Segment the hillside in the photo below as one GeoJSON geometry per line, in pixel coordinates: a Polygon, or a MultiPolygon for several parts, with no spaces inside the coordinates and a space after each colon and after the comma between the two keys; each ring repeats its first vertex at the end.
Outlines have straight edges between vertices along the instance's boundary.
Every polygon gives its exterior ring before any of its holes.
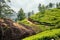
{"type": "Polygon", "coordinates": [[[22,40],[60,40],[60,29],[55,29],[46,31],[43,32],[30,37],[28,37],[22,40]]]}
{"type": "Polygon", "coordinates": [[[27,27],[21,24],[19,24],[15,22],[10,19],[5,18],[1,18],[0,21],[0,40],[21,40],[21,39],[26,37],[29,36],[34,35],[35,34],[34,30],[30,27],[27,27]]]}
{"type": "Polygon", "coordinates": [[[60,1],[58,0],[0,0],[0,40],[60,40],[60,1]]]}
{"type": "Polygon", "coordinates": [[[43,14],[39,12],[29,18],[22,21],[18,21],[18,23],[22,23],[33,28],[37,33],[43,31],[48,30],[55,29],[60,27],[60,9],[58,9],[54,8],[56,9],[45,10],[47,11],[43,14]]]}
{"type": "Polygon", "coordinates": [[[1,38],[0,39],[3,40],[49,40],[53,39],[56,40],[60,40],[60,9],[48,9],[50,10],[45,10],[47,11],[43,14],[39,12],[34,15],[33,14],[30,18],[22,20],[23,21],[18,21],[17,23],[13,21],[10,19],[4,18],[0,18],[0,36],[1,38]],[[35,34],[36,34],[36,35],[35,36],[35,34]],[[28,37],[29,36],[31,37],[28,37]]]}
{"type": "Polygon", "coordinates": [[[21,23],[26,25],[30,27],[32,27],[32,28],[36,33],[40,33],[36,35],[31,37],[28,37],[22,40],[51,40],[52,38],[56,40],[60,40],[60,32],[59,34],[60,30],[59,32],[60,28],[60,9],[54,8],[55,9],[50,9],[46,10],[44,14],[43,14],[39,12],[27,19],[21,20],[23,21],[18,21],[18,23],[21,23]],[[55,37],[56,35],[56,39],[55,37]],[[46,33],[47,33],[47,34],[46,35],[46,33]],[[51,33],[51,34],[50,35],[50,33],[51,33]],[[33,37],[33,38],[32,39],[32,37],[33,37]]]}
{"type": "Polygon", "coordinates": [[[58,24],[59,24],[60,20],[60,9],[53,9],[49,10],[45,10],[47,11],[43,14],[41,13],[40,12],[35,15],[31,16],[30,19],[36,22],[37,22],[42,25],[46,25],[47,23],[47,26],[54,26],[58,24]]]}

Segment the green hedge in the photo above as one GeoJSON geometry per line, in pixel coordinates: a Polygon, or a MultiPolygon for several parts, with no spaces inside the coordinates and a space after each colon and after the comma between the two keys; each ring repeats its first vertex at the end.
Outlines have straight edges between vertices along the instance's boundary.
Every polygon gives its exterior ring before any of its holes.
{"type": "Polygon", "coordinates": [[[52,9],[50,10],[46,10],[46,12],[44,14],[40,13],[40,12],[30,17],[31,19],[35,21],[48,23],[55,25],[58,25],[56,24],[60,23],[60,9],[52,9]]]}
{"type": "Polygon", "coordinates": [[[49,40],[53,39],[56,40],[60,40],[59,38],[60,36],[60,29],[55,29],[51,30],[48,30],[43,32],[30,37],[28,37],[22,40],[49,40]]]}

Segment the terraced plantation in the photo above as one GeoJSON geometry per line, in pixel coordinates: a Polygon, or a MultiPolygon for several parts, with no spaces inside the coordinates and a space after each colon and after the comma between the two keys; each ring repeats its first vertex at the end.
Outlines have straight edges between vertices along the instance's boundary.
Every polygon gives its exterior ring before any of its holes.
{"type": "Polygon", "coordinates": [[[0,40],[60,40],[60,0],[0,0],[0,40]]]}
{"type": "Polygon", "coordinates": [[[60,40],[60,29],[52,29],[54,30],[50,30],[42,32],[33,36],[29,37],[28,37],[22,40],[60,40]]]}
{"type": "Polygon", "coordinates": [[[28,26],[29,27],[31,27],[36,33],[36,35],[29,37],[24,38],[23,40],[60,40],[60,9],[55,8],[53,9],[47,9],[43,15],[41,12],[39,12],[37,13],[28,18],[21,21],[18,21],[18,23],[21,23],[28,26]]]}

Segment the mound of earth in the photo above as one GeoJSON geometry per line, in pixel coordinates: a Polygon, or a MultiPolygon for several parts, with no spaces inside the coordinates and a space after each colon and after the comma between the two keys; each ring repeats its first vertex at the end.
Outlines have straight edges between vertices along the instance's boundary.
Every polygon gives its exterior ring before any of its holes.
{"type": "Polygon", "coordinates": [[[22,24],[19,24],[9,19],[3,18],[1,19],[0,20],[0,40],[21,40],[21,39],[31,35],[34,35],[35,33],[33,29],[26,26],[22,24]]]}

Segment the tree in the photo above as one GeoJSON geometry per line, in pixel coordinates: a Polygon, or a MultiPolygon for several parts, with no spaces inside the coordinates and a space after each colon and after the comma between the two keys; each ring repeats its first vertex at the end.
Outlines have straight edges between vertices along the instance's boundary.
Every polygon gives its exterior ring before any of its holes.
{"type": "Polygon", "coordinates": [[[45,8],[47,8],[43,5],[39,4],[38,8],[41,13],[43,14],[45,12],[45,8]]]}
{"type": "Polygon", "coordinates": [[[59,5],[60,7],[60,2],[59,5]]]}
{"type": "Polygon", "coordinates": [[[28,19],[31,15],[31,12],[28,12],[28,19]]]}
{"type": "Polygon", "coordinates": [[[59,7],[58,8],[60,9],[60,2],[59,5],[58,3],[59,7]]]}
{"type": "Polygon", "coordinates": [[[43,5],[42,4],[41,13],[45,13],[45,6],[43,5]]]}
{"type": "Polygon", "coordinates": [[[34,12],[32,9],[32,14],[33,16],[34,12]]]}
{"type": "Polygon", "coordinates": [[[59,6],[58,2],[57,4],[56,2],[56,8],[60,7],[59,6]]]}
{"type": "Polygon", "coordinates": [[[47,4],[46,9],[49,9],[49,6],[47,4]]]}
{"type": "Polygon", "coordinates": [[[39,4],[38,9],[40,12],[41,10],[41,4],[39,4]]]}
{"type": "Polygon", "coordinates": [[[60,3],[56,3],[56,8],[59,8],[60,10],[60,3]]]}
{"type": "Polygon", "coordinates": [[[34,12],[32,9],[32,12],[28,12],[28,18],[35,13],[34,12]]]}
{"type": "MultiPolygon", "coordinates": [[[[5,17],[11,14],[12,14],[12,9],[9,9],[11,8],[7,5],[5,0],[0,0],[0,18],[7,18],[5,17]]],[[[4,40],[4,32],[2,26],[0,27],[2,35],[1,36],[0,40],[4,40]]],[[[11,2],[8,0],[7,0],[7,1],[11,2]]]]}
{"type": "Polygon", "coordinates": [[[17,20],[22,20],[26,18],[25,15],[25,14],[22,8],[21,8],[18,13],[17,18],[17,20]]]}
{"type": "MultiPolygon", "coordinates": [[[[0,0],[0,18],[5,18],[3,17],[8,18],[13,14],[14,11],[7,5],[5,0],[0,0]]],[[[11,2],[9,0],[7,1],[11,2]]]]}
{"type": "Polygon", "coordinates": [[[51,3],[49,3],[49,8],[52,8],[53,6],[53,4],[51,3]]]}

